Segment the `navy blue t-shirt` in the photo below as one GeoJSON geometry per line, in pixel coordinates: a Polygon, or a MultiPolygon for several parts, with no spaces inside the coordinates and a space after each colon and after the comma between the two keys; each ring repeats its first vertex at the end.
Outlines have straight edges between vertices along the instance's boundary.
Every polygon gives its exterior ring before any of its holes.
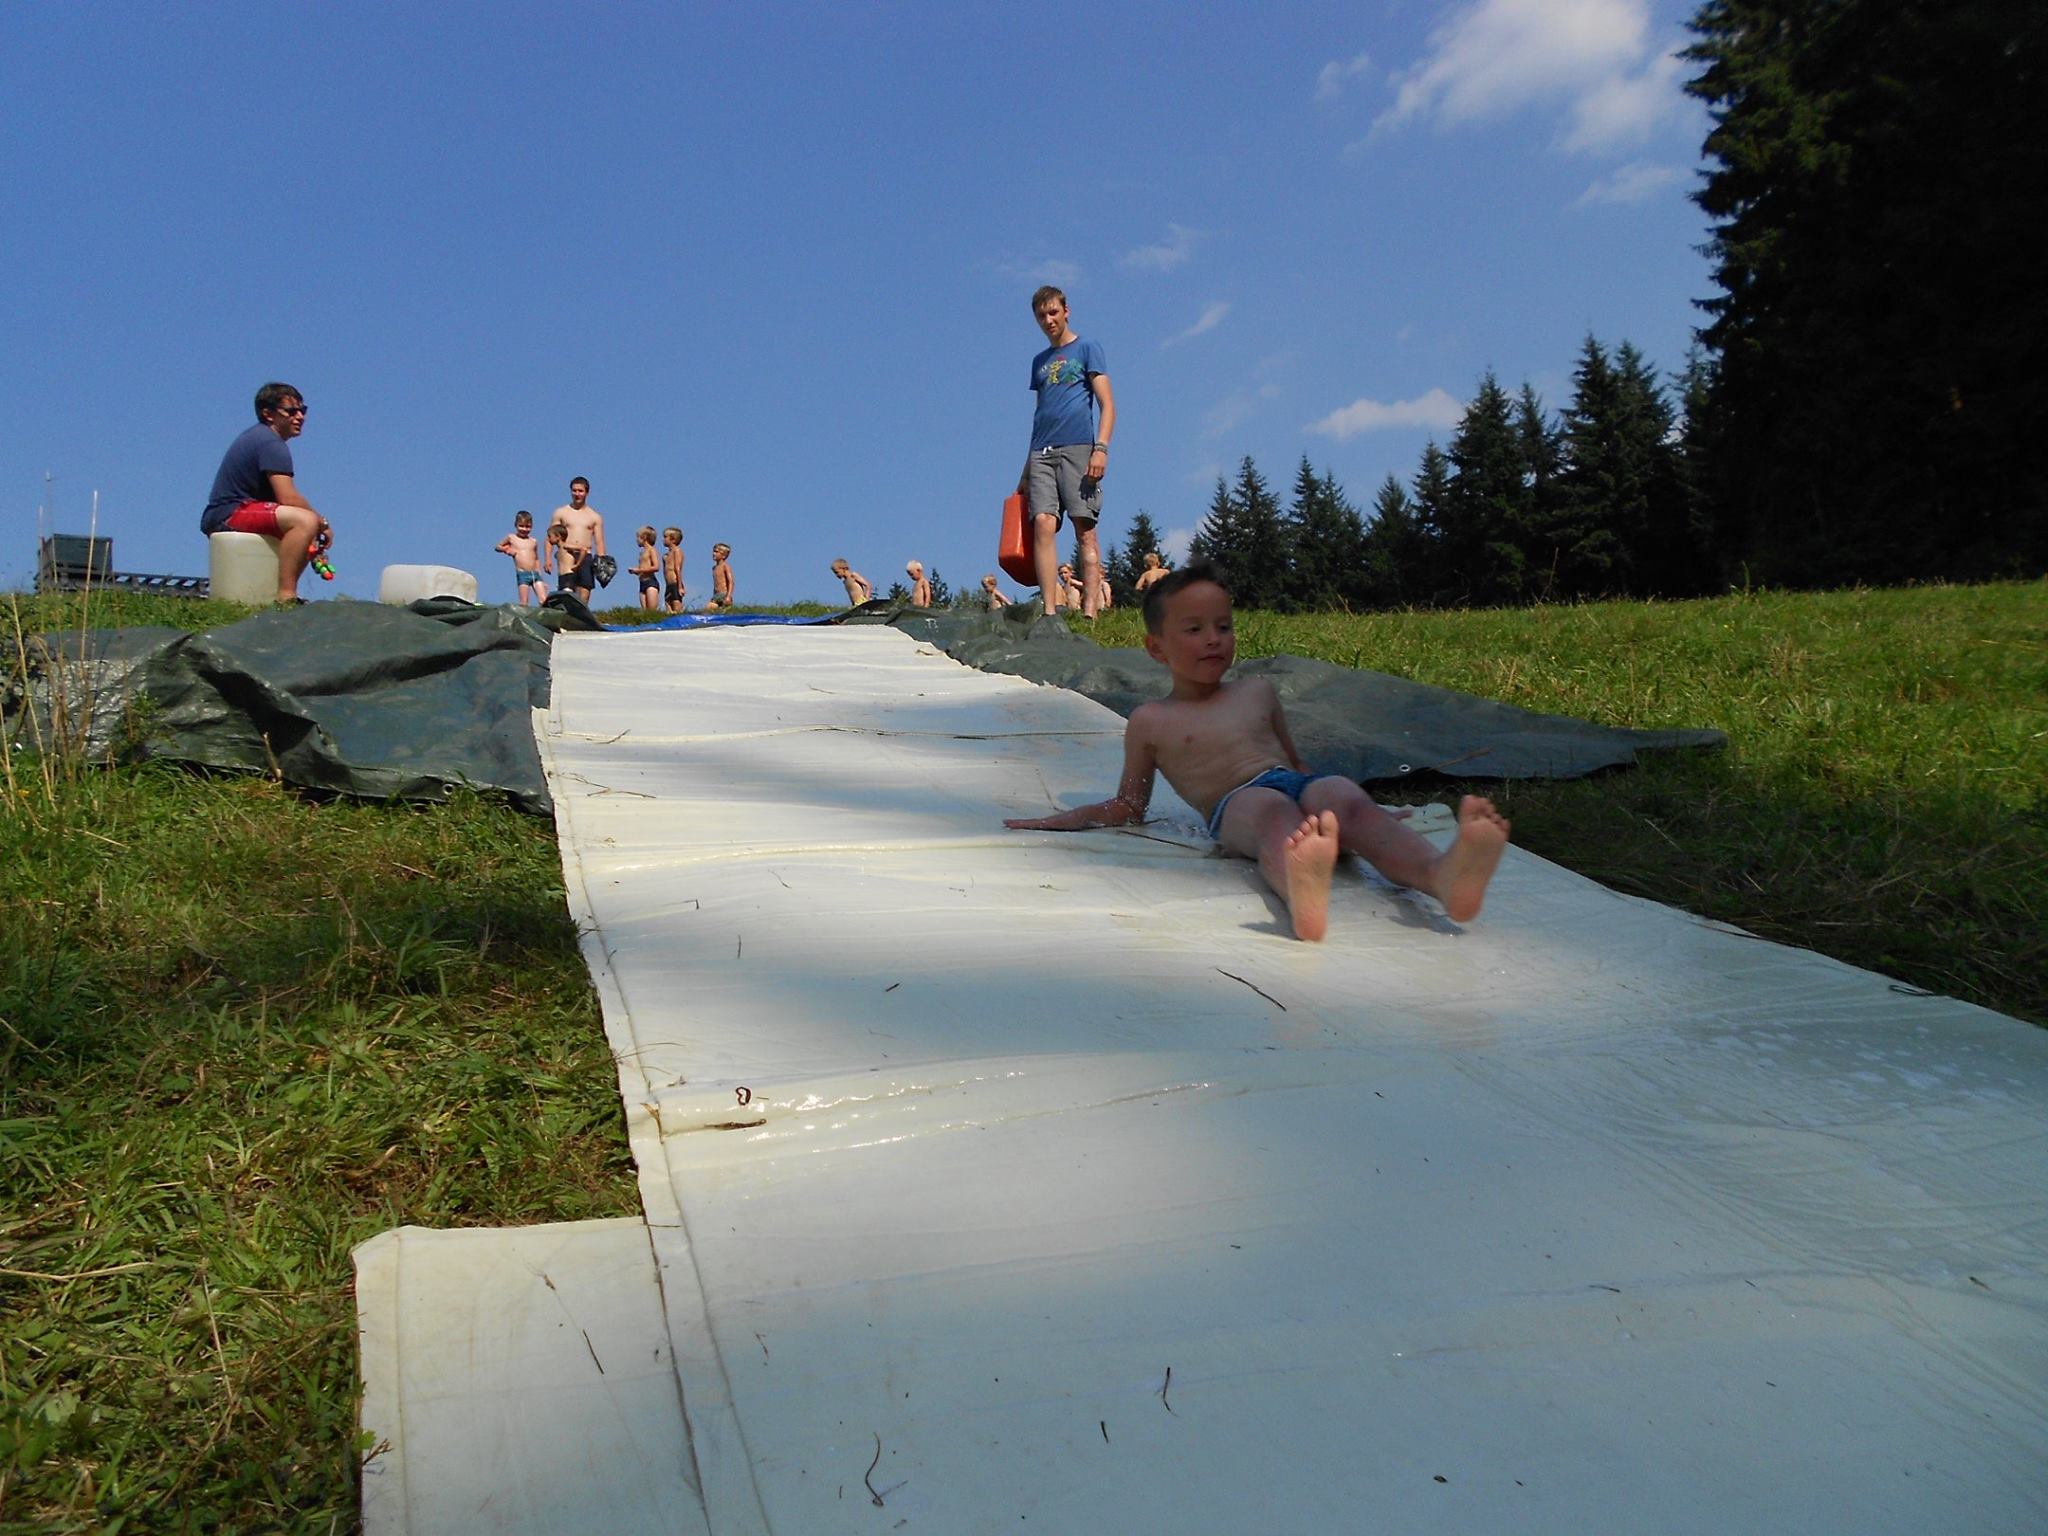
{"type": "Polygon", "coordinates": [[[221,463],[201,521],[202,533],[218,532],[233,513],[243,502],[275,500],[268,476],[275,475],[293,476],[293,460],[287,443],[268,425],[260,422],[241,433],[229,446],[221,463]]]}
{"type": "Polygon", "coordinates": [[[1095,433],[1091,379],[1107,372],[1104,351],[1096,343],[1077,337],[1074,341],[1042,350],[1033,358],[1030,387],[1037,395],[1031,443],[1033,452],[1041,448],[1093,443],[1095,433]]]}

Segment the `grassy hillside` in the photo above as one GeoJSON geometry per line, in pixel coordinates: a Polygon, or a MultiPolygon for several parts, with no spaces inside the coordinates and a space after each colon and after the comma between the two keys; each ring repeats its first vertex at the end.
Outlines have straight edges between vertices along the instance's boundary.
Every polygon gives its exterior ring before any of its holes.
{"type": "MultiPolygon", "coordinates": [[[[386,1227],[581,1219],[636,1210],[611,1066],[565,908],[551,824],[470,798],[430,810],[313,802],[260,778],[200,777],[162,767],[104,772],[15,752],[0,794],[0,1530],[347,1530],[354,1521],[354,1342],[348,1249],[386,1227]]],[[[2034,585],[1358,618],[1243,615],[1243,651],[1293,650],[1621,725],[1719,725],[1730,750],[1576,784],[1495,786],[1523,844],[1599,879],[2042,1021],[2048,1015],[2048,592],[2034,585]]],[[[162,599],[97,601],[90,622],[204,625],[245,611],[162,599]]],[[[76,626],[77,605],[22,601],[6,627],[76,626]]],[[[1136,617],[1117,613],[1097,626],[1105,641],[1135,643],[1136,617]]]]}

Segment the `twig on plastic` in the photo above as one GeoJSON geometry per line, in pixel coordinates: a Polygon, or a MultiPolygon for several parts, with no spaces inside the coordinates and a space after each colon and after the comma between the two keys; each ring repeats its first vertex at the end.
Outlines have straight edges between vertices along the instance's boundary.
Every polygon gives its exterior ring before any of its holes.
{"type": "Polygon", "coordinates": [[[1230,979],[1238,981],[1283,1011],[1287,1011],[1286,1005],[1243,977],[1217,967],[1218,972],[1230,979]]]}
{"type": "Polygon", "coordinates": [[[871,1480],[872,1473],[879,1464],[881,1452],[881,1441],[878,1433],[875,1433],[875,1455],[863,1479],[870,1493],[873,1504],[877,1507],[884,1507],[884,1498],[874,1487],[871,1480]]]}

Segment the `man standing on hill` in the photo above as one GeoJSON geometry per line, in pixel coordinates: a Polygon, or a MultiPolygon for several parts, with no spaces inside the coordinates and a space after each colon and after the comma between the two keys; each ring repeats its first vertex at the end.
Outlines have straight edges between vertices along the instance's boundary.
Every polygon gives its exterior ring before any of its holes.
{"type": "Polygon", "coordinates": [[[1056,537],[1064,517],[1074,521],[1084,617],[1097,616],[1101,563],[1096,528],[1101,505],[1100,487],[1116,416],[1104,354],[1098,344],[1080,339],[1070,326],[1066,296],[1049,284],[1038,289],[1032,299],[1033,314],[1050,345],[1032,359],[1030,387],[1037,396],[1030,450],[1017,487],[1030,513],[1034,563],[1045,613],[1053,614],[1061,604],[1056,537]]]}
{"type": "Polygon", "coordinates": [[[606,555],[602,516],[588,502],[590,486],[586,478],[577,475],[570,483],[568,503],[555,509],[549,528],[562,527],[563,569],[560,585],[564,591],[574,591],[586,605],[590,602],[597,579],[595,565],[597,558],[606,555]]]}
{"type": "Polygon", "coordinates": [[[286,383],[270,382],[260,388],[253,400],[258,423],[241,433],[226,450],[201,520],[202,532],[208,535],[224,531],[253,533],[279,539],[277,603],[294,606],[304,602],[297,594],[297,584],[316,546],[323,549],[332,539],[331,525],[298,493],[288,441],[302,432],[308,411],[300,392],[286,383]]]}

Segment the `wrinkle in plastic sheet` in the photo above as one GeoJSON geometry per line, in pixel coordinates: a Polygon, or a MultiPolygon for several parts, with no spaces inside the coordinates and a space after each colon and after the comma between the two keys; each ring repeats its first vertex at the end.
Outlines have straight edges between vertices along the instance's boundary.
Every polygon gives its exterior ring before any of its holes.
{"type": "Polygon", "coordinates": [[[892,629],[561,639],[543,741],[572,892],[616,1052],[712,1529],[1219,1529],[1586,1530],[2036,1531],[2048,1523],[2048,1037],[2014,1021],[1616,894],[1517,850],[1471,928],[1356,872],[1339,877],[1330,944],[1294,945],[1247,867],[1204,852],[1188,809],[1164,794],[1145,836],[1006,834],[999,819],[1099,797],[1116,778],[1121,721],[1075,695],[963,669],[892,629]]]}

